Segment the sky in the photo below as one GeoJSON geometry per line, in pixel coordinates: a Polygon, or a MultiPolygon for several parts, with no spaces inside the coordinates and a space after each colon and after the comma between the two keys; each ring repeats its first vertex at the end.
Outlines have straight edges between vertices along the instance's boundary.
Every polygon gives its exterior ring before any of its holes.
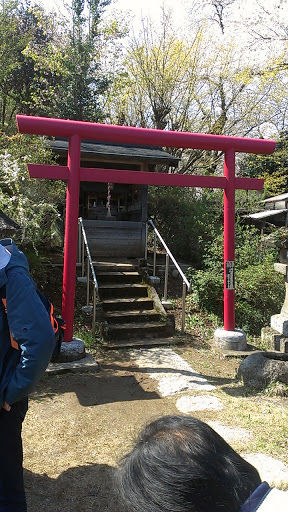
{"type": "Polygon", "coordinates": [[[160,19],[163,6],[173,11],[173,18],[176,25],[183,23],[185,16],[188,12],[188,8],[189,0],[115,0],[109,7],[106,12],[109,13],[108,9],[126,10],[130,10],[133,17],[133,27],[136,32],[141,25],[141,18],[148,16],[152,18],[157,23],[160,19]]]}
{"type": "MultiPolygon", "coordinates": [[[[107,14],[115,9],[123,11],[130,10],[133,17],[133,27],[136,28],[140,25],[140,18],[149,15],[156,21],[160,20],[161,8],[164,2],[166,7],[170,8],[174,11],[177,23],[177,18],[183,20],[185,17],[185,12],[188,12],[189,0],[117,0],[113,0],[110,6],[106,10],[107,14]],[[177,8],[174,8],[176,4],[177,8]]],[[[57,10],[61,11],[63,4],[63,0],[40,0],[41,2],[47,10],[57,10]]],[[[66,0],[69,5],[70,0],[66,0]]]]}
{"type": "Polygon", "coordinates": [[[158,18],[160,14],[163,3],[169,8],[179,12],[179,15],[184,16],[184,5],[189,3],[181,0],[137,0],[116,0],[109,8],[113,7],[122,10],[129,10],[139,18],[143,15],[148,15],[152,17],[158,18]],[[178,7],[175,9],[175,5],[178,7]]]}
{"type": "MultiPolygon", "coordinates": [[[[130,11],[128,19],[132,16],[132,21],[127,22],[136,34],[142,29],[141,18],[148,16],[152,19],[156,28],[160,25],[161,13],[161,9],[163,5],[167,8],[172,10],[173,27],[180,32],[188,34],[191,32],[191,25],[195,20],[215,15],[211,2],[207,1],[193,0],[112,0],[111,4],[106,8],[104,16],[109,18],[115,10],[125,12],[130,11]]],[[[268,34],[269,29],[266,28],[266,36],[271,34],[274,29],[281,35],[281,29],[279,29],[279,23],[283,22],[288,25],[288,17],[287,0],[239,0],[230,5],[230,25],[225,21],[225,36],[232,37],[239,43],[247,41],[247,35],[243,29],[248,23],[254,25],[254,30],[258,32],[259,21],[261,23],[261,16],[259,19],[259,12],[263,14],[268,10],[270,14],[266,16],[266,24],[270,29],[270,34],[268,34]]],[[[64,9],[62,4],[71,5],[72,0],[40,0],[46,9],[60,11],[64,9]]],[[[221,32],[217,24],[218,32],[213,29],[217,27],[214,21],[212,34],[216,35],[221,32]]],[[[287,38],[286,29],[283,37],[287,38]]],[[[268,56],[263,53],[263,58],[268,56]]],[[[258,58],[256,54],[254,58],[258,58]]]]}
{"type": "MultiPolygon", "coordinates": [[[[142,11],[145,14],[151,14],[156,11],[160,12],[160,7],[163,3],[163,0],[113,0],[111,6],[108,8],[112,8],[111,7],[123,10],[130,10],[140,16],[142,11]]],[[[55,6],[59,8],[63,2],[60,0],[42,0],[42,2],[49,10],[55,7],[55,6]]],[[[182,3],[181,0],[177,2],[174,0],[164,0],[164,3],[171,7],[175,6],[175,2],[179,7],[179,3],[182,3]]]]}

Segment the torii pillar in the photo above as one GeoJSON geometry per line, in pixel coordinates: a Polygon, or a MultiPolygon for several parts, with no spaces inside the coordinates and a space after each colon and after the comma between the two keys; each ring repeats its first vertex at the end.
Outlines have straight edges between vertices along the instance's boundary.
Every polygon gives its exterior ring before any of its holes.
{"type": "Polygon", "coordinates": [[[68,161],[66,166],[34,165],[28,164],[29,173],[32,178],[62,179],[67,181],[67,190],[62,304],[62,315],[67,324],[65,341],[72,341],[73,335],[77,248],[77,235],[80,181],[121,183],[189,187],[220,188],[224,190],[224,329],[218,329],[215,333],[214,340],[221,348],[244,349],[246,345],[245,333],[235,330],[235,300],[234,277],[235,241],[235,189],[262,190],[264,181],[251,178],[235,178],[235,153],[240,152],[260,154],[272,154],[277,142],[268,140],[183,132],[168,131],[59,119],[18,115],[17,120],[19,132],[44,136],[60,136],[69,138],[68,161]],[[135,144],[222,151],[225,155],[224,164],[224,176],[198,176],[136,171],[80,168],[81,142],[85,138],[99,142],[135,144]]]}

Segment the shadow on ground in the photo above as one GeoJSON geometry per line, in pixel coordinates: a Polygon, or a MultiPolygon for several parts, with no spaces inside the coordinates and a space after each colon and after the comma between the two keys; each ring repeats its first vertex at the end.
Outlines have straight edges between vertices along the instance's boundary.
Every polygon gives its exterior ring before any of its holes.
{"type": "Polygon", "coordinates": [[[80,405],[86,407],[94,406],[118,402],[152,400],[161,398],[157,392],[143,389],[141,383],[132,375],[106,376],[101,373],[101,376],[93,374],[73,374],[67,374],[61,375],[61,379],[58,377],[47,377],[38,385],[37,389],[32,396],[34,400],[39,401],[49,398],[53,399],[56,396],[67,393],[75,393],[80,405]]]}
{"type": "Polygon", "coordinates": [[[71,468],[64,472],[56,479],[50,478],[46,475],[35,474],[28,470],[24,470],[24,475],[27,500],[27,504],[29,512],[93,512],[125,512],[121,506],[115,488],[114,476],[115,474],[115,468],[104,464],[90,464],[92,465],[82,466],[71,468]]]}

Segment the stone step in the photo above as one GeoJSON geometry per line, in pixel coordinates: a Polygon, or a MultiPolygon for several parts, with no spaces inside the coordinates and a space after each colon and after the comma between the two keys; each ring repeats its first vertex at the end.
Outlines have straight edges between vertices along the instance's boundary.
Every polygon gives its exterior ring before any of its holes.
{"type": "Polygon", "coordinates": [[[100,300],[104,300],[108,298],[133,297],[143,297],[147,296],[147,286],[143,284],[133,283],[135,284],[104,284],[99,286],[99,290],[100,300]]]}
{"type": "Polygon", "coordinates": [[[138,267],[137,263],[121,262],[113,262],[97,261],[93,261],[93,265],[96,270],[97,271],[102,272],[118,272],[116,271],[123,272],[130,272],[137,271],[138,267]]]}
{"type": "Polygon", "coordinates": [[[147,337],[165,335],[166,329],[166,323],[160,322],[141,322],[139,323],[113,324],[109,325],[108,336],[109,339],[121,339],[129,337],[138,337],[140,336],[144,338],[147,337]]]}
{"type": "Polygon", "coordinates": [[[130,310],[128,311],[134,310],[140,312],[148,309],[150,310],[154,308],[153,300],[148,297],[136,297],[134,298],[119,298],[103,300],[101,303],[102,307],[105,312],[114,311],[121,311],[130,310]]]}
{"type": "Polygon", "coordinates": [[[103,342],[108,348],[124,346],[167,345],[171,335],[171,330],[158,312],[154,307],[154,302],[153,298],[148,297],[148,285],[142,283],[142,277],[139,271],[138,260],[126,261],[106,261],[93,261],[99,286],[99,295],[103,316],[101,323],[101,330],[104,341],[103,342]]]}
{"type": "Polygon", "coordinates": [[[102,272],[97,272],[97,278],[98,282],[100,285],[105,283],[109,284],[116,283],[141,283],[142,281],[142,276],[137,272],[116,271],[110,272],[104,272],[100,271],[102,272]]]}
{"type": "Polygon", "coordinates": [[[146,338],[144,337],[135,338],[129,337],[125,339],[119,339],[107,342],[107,341],[102,342],[103,346],[107,349],[129,348],[138,347],[147,347],[152,346],[156,347],[159,346],[176,345],[185,343],[185,339],[180,338],[175,336],[161,337],[156,337],[154,338],[150,336],[146,338]]]}
{"type": "Polygon", "coordinates": [[[143,310],[140,312],[136,310],[134,311],[117,311],[105,313],[105,319],[109,325],[116,323],[128,323],[137,321],[137,323],[143,322],[156,321],[160,319],[159,313],[154,309],[150,310],[143,310]]]}

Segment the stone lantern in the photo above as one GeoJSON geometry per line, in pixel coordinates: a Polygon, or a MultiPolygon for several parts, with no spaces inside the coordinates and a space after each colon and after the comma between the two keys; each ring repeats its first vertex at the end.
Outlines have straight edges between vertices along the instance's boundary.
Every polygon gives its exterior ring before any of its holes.
{"type": "Polygon", "coordinates": [[[283,305],[279,314],[272,315],[270,323],[271,328],[263,328],[261,332],[261,337],[263,341],[268,342],[270,348],[281,352],[288,353],[288,238],[282,236],[281,240],[275,243],[276,247],[280,248],[280,262],[274,264],[274,270],[283,275],[285,286],[285,297],[283,305]]]}

